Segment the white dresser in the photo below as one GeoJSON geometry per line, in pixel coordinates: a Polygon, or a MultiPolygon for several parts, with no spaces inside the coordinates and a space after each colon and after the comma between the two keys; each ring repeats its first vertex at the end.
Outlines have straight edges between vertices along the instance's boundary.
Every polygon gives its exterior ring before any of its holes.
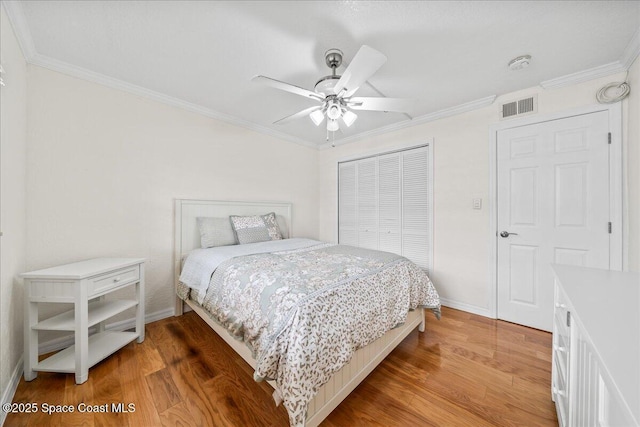
{"type": "Polygon", "coordinates": [[[60,372],[75,373],[75,381],[78,385],[87,381],[89,368],[130,342],[136,339],[140,344],[144,339],[144,259],[132,258],[98,258],[21,274],[25,281],[25,330],[24,375],[26,382],[36,378],[36,371],[60,372]],[[75,344],[43,360],[38,361],[38,334],[39,330],[74,331],[75,344]],[[136,307],[136,323],[135,332],[104,331],[104,321],[132,307],[136,307]],[[46,319],[39,319],[38,303],[74,303],[74,309],[46,319]],[[104,295],[134,285],[133,298],[105,300],[104,295]],[[97,327],[97,333],[89,335],[89,329],[92,325],[97,327]]]}
{"type": "Polygon", "coordinates": [[[598,426],[627,427],[640,425],[640,274],[561,265],[552,265],[556,277],[555,286],[555,305],[553,331],[552,397],[556,405],[560,426],[598,426]]]}

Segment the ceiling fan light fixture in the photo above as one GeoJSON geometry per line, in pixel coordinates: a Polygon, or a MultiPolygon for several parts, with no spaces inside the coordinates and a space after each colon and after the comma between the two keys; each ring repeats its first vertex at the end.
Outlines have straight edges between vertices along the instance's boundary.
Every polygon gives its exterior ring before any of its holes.
{"type": "Polygon", "coordinates": [[[320,110],[316,110],[309,114],[309,116],[315,125],[318,126],[321,124],[324,119],[324,113],[320,110]]]}
{"type": "Polygon", "coordinates": [[[356,114],[349,110],[345,110],[345,111],[342,116],[344,122],[347,127],[349,127],[354,123],[358,116],[356,114]]]}
{"type": "Polygon", "coordinates": [[[342,110],[339,103],[340,102],[334,101],[329,102],[326,112],[327,117],[332,120],[336,120],[341,117],[342,113],[342,110]]]}
{"type": "Polygon", "coordinates": [[[327,131],[335,132],[335,131],[339,130],[339,125],[337,121],[338,120],[330,119],[327,122],[327,131]]]}

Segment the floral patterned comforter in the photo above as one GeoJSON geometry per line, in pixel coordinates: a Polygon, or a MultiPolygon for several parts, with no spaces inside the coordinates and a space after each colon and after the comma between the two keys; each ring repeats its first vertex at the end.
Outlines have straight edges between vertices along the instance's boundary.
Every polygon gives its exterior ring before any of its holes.
{"type": "Polygon", "coordinates": [[[230,259],[220,264],[212,275],[210,285],[201,305],[234,336],[243,340],[252,351],[257,363],[254,377],[257,381],[265,379],[275,380],[279,393],[288,412],[292,426],[304,426],[307,406],[318,390],[337,371],[347,364],[356,350],[372,342],[389,330],[404,323],[409,310],[421,307],[431,309],[438,318],[440,314],[439,296],[424,270],[404,258],[394,254],[341,245],[317,243],[312,246],[300,249],[243,256],[230,259]]]}

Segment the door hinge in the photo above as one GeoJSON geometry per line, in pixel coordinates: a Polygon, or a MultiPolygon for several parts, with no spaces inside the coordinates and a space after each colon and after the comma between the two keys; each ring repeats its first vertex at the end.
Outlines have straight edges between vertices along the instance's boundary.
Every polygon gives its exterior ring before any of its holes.
{"type": "Polygon", "coordinates": [[[611,234],[612,234],[612,223],[610,222],[608,222],[608,233],[611,234]]]}
{"type": "Polygon", "coordinates": [[[611,144],[612,142],[612,136],[610,131],[608,134],[608,144],[611,144]]]}
{"type": "Polygon", "coordinates": [[[566,315],[566,323],[567,327],[570,327],[571,325],[571,315],[569,311],[568,311],[566,315]]]}

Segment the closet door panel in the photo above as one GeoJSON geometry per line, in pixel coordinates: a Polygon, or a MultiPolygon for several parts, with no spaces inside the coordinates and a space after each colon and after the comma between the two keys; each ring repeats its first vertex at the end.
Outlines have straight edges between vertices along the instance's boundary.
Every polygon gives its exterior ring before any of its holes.
{"type": "Polygon", "coordinates": [[[358,243],[360,247],[371,249],[378,249],[378,213],[377,180],[377,158],[372,158],[359,161],[356,168],[357,174],[357,211],[358,233],[358,243]]]}
{"type": "Polygon", "coordinates": [[[378,157],[378,205],[379,227],[379,250],[400,254],[402,254],[401,229],[401,158],[399,153],[391,153],[393,154],[383,155],[378,157]]]}
{"type": "Polygon", "coordinates": [[[379,244],[378,249],[382,251],[395,253],[401,255],[402,253],[402,248],[401,235],[398,231],[394,231],[390,230],[380,229],[379,232],[379,244]]]}
{"type": "Polygon", "coordinates": [[[339,242],[342,244],[358,246],[357,221],[357,198],[356,175],[356,166],[355,162],[339,164],[339,204],[338,208],[339,232],[339,242]]]}
{"type": "Polygon", "coordinates": [[[429,173],[429,161],[427,147],[402,152],[402,254],[421,267],[428,268],[430,256],[429,252],[430,208],[429,204],[430,196],[429,173]]]}

